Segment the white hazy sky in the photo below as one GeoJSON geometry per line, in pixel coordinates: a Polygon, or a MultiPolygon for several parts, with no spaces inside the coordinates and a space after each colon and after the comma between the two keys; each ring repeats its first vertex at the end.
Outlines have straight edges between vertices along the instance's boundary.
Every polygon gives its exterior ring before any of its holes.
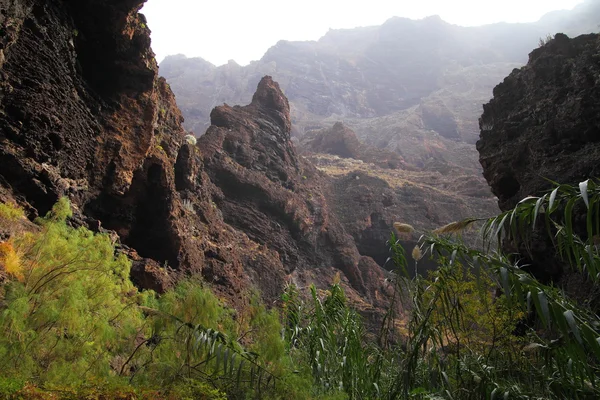
{"type": "Polygon", "coordinates": [[[480,25],[498,22],[533,22],[549,11],[572,8],[582,0],[362,0],[211,0],[148,0],[142,11],[146,16],[152,33],[152,46],[160,63],[165,56],[182,53],[190,57],[199,56],[219,66],[232,59],[242,65],[261,58],[265,51],[279,40],[317,40],[330,29],[377,25],[394,16],[417,19],[436,14],[446,21],[454,24],[466,26],[480,25]]]}

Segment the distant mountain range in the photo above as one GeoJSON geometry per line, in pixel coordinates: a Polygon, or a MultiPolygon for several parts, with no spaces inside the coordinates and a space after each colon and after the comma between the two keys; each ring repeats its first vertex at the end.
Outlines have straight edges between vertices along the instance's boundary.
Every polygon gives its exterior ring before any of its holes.
{"type": "Polygon", "coordinates": [[[584,2],[573,10],[552,12],[535,23],[519,24],[502,23],[477,27],[462,27],[446,23],[435,15],[418,21],[395,17],[378,26],[330,31],[318,41],[300,42],[279,41],[259,60],[242,67],[233,61],[218,67],[200,58],[187,58],[182,55],[168,57],[161,63],[159,72],[169,81],[185,119],[184,126],[198,136],[203,135],[210,124],[211,109],[222,104],[249,104],[257,84],[265,74],[277,81],[290,102],[292,134],[301,153],[333,179],[328,201],[334,205],[347,232],[351,233],[362,254],[385,260],[387,249],[384,244],[394,219],[400,218],[422,229],[429,229],[467,216],[488,216],[497,212],[496,203],[485,180],[474,143],[480,138],[478,120],[495,87],[514,69],[526,64],[530,52],[555,33],[562,32],[572,36],[597,30],[600,23],[600,0],[584,2]]]}
{"type": "MultiPolygon", "coordinates": [[[[395,17],[378,26],[330,31],[318,41],[297,42],[281,41],[267,51],[261,59],[242,67],[233,61],[218,67],[200,58],[187,58],[183,55],[169,56],[160,64],[160,72],[171,85],[186,121],[185,128],[201,136],[209,125],[209,114],[214,107],[221,104],[247,104],[260,78],[267,74],[280,83],[292,106],[293,134],[299,137],[307,130],[326,128],[340,120],[351,127],[362,141],[397,152],[410,162],[422,164],[449,151],[447,158],[453,160],[467,152],[459,143],[473,144],[479,136],[478,118],[482,110],[481,105],[492,97],[492,89],[513,69],[527,63],[527,54],[549,35],[560,32],[573,36],[598,30],[600,23],[600,0],[588,0],[572,10],[551,12],[537,22],[517,24],[501,23],[476,27],[462,27],[446,23],[435,15],[418,21],[395,17]]],[[[465,166],[478,169],[474,156],[465,161],[465,166]]]]}

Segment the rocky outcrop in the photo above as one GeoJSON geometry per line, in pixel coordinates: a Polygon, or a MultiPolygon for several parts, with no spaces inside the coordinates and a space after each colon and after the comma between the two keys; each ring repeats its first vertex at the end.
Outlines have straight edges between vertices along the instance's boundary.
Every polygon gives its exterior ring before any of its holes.
{"type": "MultiPolygon", "coordinates": [[[[502,210],[510,209],[526,196],[540,194],[552,186],[549,180],[562,183],[574,184],[600,174],[600,59],[600,34],[583,35],[572,39],[563,34],[557,34],[553,40],[530,53],[529,62],[525,67],[514,71],[499,85],[494,89],[494,98],[484,106],[484,112],[480,120],[481,136],[477,144],[485,177],[499,200],[499,205],[502,210]]],[[[564,273],[564,263],[555,256],[556,252],[545,232],[534,233],[532,244],[527,248],[523,245],[505,243],[511,253],[520,252],[522,263],[539,278],[557,283],[578,299],[589,301],[586,297],[590,292],[589,283],[580,275],[573,273],[564,273]]],[[[574,221],[585,233],[585,218],[574,217],[574,221]]]]}
{"type": "Polygon", "coordinates": [[[484,174],[499,202],[500,208],[504,210],[511,208],[524,197],[537,194],[551,186],[548,179],[563,183],[575,183],[600,174],[600,141],[600,40],[598,35],[584,35],[571,39],[562,34],[557,34],[554,40],[531,52],[528,65],[515,71],[494,89],[494,98],[484,106],[484,112],[480,120],[481,135],[477,145],[484,174]]]}
{"type": "Polygon", "coordinates": [[[265,260],[254,264],[254,280],[262,290],[269,293],[282,286],[285,275],[302,282],[330,269],[342,271],[351,286],[373,302],[384,280],[382,272],[372,259],[360,256],[353,241],[330,210],[323,193],[326,181],[313,165],[297,155],[290,136],[291,125],[289,104],[279,87],[269,76],[261,81],[250,105],[243,107],[219,106],[211,112],[212,125],[198,141],[198,147],[203,163],[203,169],[215,187],[211,198],[226,224],[246,234],[255,247],[271,251],[269,264],[265,264],[265,260]]]}
{"type": "Polygon", "coordinates": [[[197,145],[185,139],[182,117],[169,86],[159,75],[144,17],[138,13],[143,0],[116,1],[100,0],[49,2],[38,0],[0,1],[0,199],[15,200],[25,207],[30,218],[45,214],[60,196],[68,196],[77,210],[70,223],[112,235],[122,251],[132,259],[132,280],[140,287],[162,292],[183,276],[199,273],[225,298],[237,306],[244,302],[248,291],[257,287],[270,305],[278,299],[285,282],[294,281],[301,286],[313,282],[324,288],[340,272],[351,297],[365,309],[385,305],[384,273],[372,259],[360,255],[353,241],[330,211],[322,193],[323,177],[312,165],[297,155],[290,138],[291,124],[289,104],[278,85],[269,78],[262,79],[250,105],[243,107],[219,106],[211,114],[213,124],[197,145]]]}
{"type": "Polygon", "coordinates": [[[45,214],[60,196],[69,196],[85,213],[89,225],[97,229],[101,220],[104,227],[118,231],[124,242],[137,247],[140,255],[178,266],[180,244],[175,237],[176,224],[168,218],[169,210],[176,208],[172,194],[171,167],[184,134],[181,114],[174,103],[174,97],[164,79],[158,77],[158,68],[150,47],[149,31],[142,15],[137,13],[144,1],[75,1],[53,2],[24,0],[0,2],[2,33],[0,88],[0,181],[29,211],[32,216],[45,214]]]}
{"type": "Polygon", "coordinates": [[[331,128],[311,131],[307,132],[299,141],[299,147],[301,151],[308,154],[315,153],[321,153],[335,155],[344,158],[350,158],[375,164],[385,168],[408,168],[402,157],[395,153],[372,147],[361,142],[353,131],[341,122],[337,122],[331,128]]]}
{"type": "MultiPolygon", "coordinates": [[[[488,216],[493,207],[494,199],[489,196],[473,196],[469,191],[460,189],[460,182],[469,180],[465,177],[458,177],[455,183],[449,185],[449,190],[441,190],[431,186],[441,176],[434,174],[381,168],[371,164],[345,162],[350,160],[332,159],[323,156],[311,158],[321,170],[332,175],[329,190],[325,191],[329,203],[347,232],[352,235],[360,254],[371,257],[380,265],[384,266],[390,253],[387,244],[395,222],[409,223],[417,230],[413,235],[401,235],[401,242],[409,255],[421,234],[454,221],[474,216],[488,216]]],[[[434,266],[427,259],[419,263],[422,269],[434,266]]],[[[465,239],[473,244],[476,234],[466,233],[465,239]]]]}
{"type": "Polygon", "coordinates": [[[331,129],[312,131],[308,132],[301,138],[300,145],[305,150],[317,153],[325,153],[339,156],[345,158],[349,158],[360,159],[360,150],[361,144],[353,131],[346,127],[340,122],[336,122],[331,129]]]}

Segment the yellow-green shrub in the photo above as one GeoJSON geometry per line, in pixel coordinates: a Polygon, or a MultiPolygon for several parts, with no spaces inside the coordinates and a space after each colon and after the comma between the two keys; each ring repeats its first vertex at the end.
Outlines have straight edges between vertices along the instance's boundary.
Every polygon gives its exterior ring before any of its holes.
{"type": "Polygon", "coordinates": [[[22,209],[12,203],[0,203],[0,218],[13,221],[23,217],[24,213],[22,209]]]}
{"type": "Polygon", "coordinates": [[[95,235],[85,228],[75,229],[66,226],[65,219],[71,211],[67,200],[61,200],[46,218],[39,220],[42,228],[39,232],[29,232],[13,239],[14,251],[20,254],[19,281],[12,281],[1,288],[6,306],[0,309],[0,357],[3,361],[3,374],[23,376],[35,383],[51,384],[84,382],[91,376],[110,378],[112,374],[110,364],[114,357],[130,352],[135,340],[137,330],[142,324],[142,314],[133,306],[137,298],[127,296],[135,292],[128,278],[130,264],[124,256],[115,257],[113,247],[109,238],[103,235],[95,235]]]}

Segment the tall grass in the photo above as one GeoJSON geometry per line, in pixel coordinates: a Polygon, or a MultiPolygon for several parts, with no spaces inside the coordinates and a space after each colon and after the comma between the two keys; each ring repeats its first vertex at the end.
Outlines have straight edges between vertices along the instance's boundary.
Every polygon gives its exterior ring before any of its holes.
{"type": "MultiPolygon", "coordinates": [[[[338,278],[326,291],[312,286],[307,294],[290,284],[283,294],[282,319],[276,310],[267,310],[254,294],[246,310],[231,310],[199,281],[191,278],[160,297],[152,292],[138,292],[128,279],[129,261],[115,254],[110,238],[66,225],[71,207],[63,199],[46,218],[39,220],[37,231],[21,233],[0,244],[0,271],[8,277],[8,282],[0,284],[0,395],[26,398],[61,392],[65,397],[247,399],[600,399],[600,320],[588,303],[578,303],[562,290],[531,275],[521,256],[503,252],[508,245],[535,262],[537,242],[548,241],[552,254],[563,263],[564,272],[583,275],[589,287],[597,289],[600,276],[600,186],[590,179],[575,186],[561,185],[539,197],[527,197],[513,209],[483,222],[484,251],[467,247],[458,233],[479,220],[468,219],[422,234],[409,262],[399,241],[393,234],[390,240],[390,260],[397,268],[390,281],[395,291],[379,332],[366,332],[361,316],[350,306],[338,278]],[[433,256],[439,267],[425,276],[419,274],[419,259],[433,256]],[[400,304],[409,318],[403,322],[396,312],[400,304]]],[[[395,224],[399,232],[410,229],[408,224],[395,224]]],[[[15,218],[12,212],[0,218],[15,218]]]]}
{"type": "MultiPolygon", "coordinates": [[[[599,277],[600,189],[591,179],[576,186],[560,185],[543,196],[524,199],[514,209],[485,221],[483,231],[486,247],[485,252],[467,247],[456,234],[478,220],[470,219],[450,224],[423,235],[413,253],[415,270],[421,257],[434,257],[438,262],[438,269],[427,276],[416,275],[410,280],[407,270],[412,269],[398,240],[392,234],[390,261],[396,265],[394,302],[401,301],[410,313],[407,336],[394,341],[397,316],[390,310],[386,316],[378,345],[369,342],[358,327],[359,318],[348,310],[340,287],[335,285],[321,298],[313,287],[311,304],[288,306],[287,339],[293,349],[304,352],[306,360],[311,363],[315,383],[324,390],[344,392],[349,398],[424,399],[442,398],[447,399],[600,399],[600,319],[592,310],[576,302],[552,284],[544,284],[529,273],[518,256],[503,253],[500,244],[510,242],[528,250],[545,234],[554,246],[556,256],[563,261],[566,272],[583,273],[595,286],[599,277]],[[346,365],[352,359],[353,369],[346,365]]],[[[288,290],[287,299],[299,297],[288,290]]]]}

